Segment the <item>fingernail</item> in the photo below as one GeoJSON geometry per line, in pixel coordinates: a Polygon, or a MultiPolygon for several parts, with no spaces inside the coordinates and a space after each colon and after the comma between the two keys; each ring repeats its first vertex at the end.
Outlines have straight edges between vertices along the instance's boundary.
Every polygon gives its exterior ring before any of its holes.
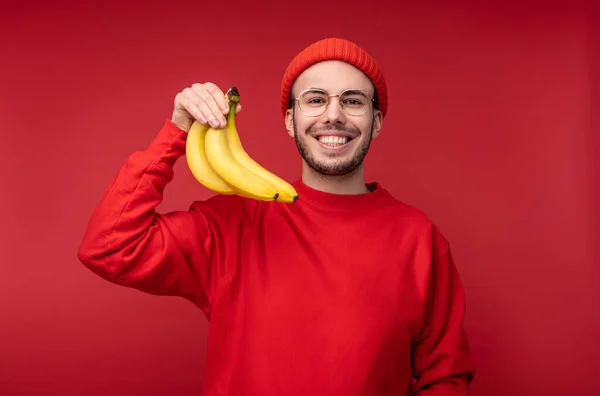
{"type": "Polygon", "coordinates": [[[212,127],[214,128],[218,128],[220,126],[218,121],[214,119],[211,119],[209,122],[212,127]]]}
{"type": "Polygon", "coordinates": [[[226,126],[227,122],[225,118],[222,118],[221,121],[221,126],[224,127],[226,126]]]}

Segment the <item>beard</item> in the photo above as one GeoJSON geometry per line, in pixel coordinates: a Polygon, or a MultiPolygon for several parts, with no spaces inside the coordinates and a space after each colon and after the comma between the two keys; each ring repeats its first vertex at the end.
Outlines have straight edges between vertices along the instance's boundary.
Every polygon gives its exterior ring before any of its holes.
{"type": "MultiPolygon", "coordinates": [[[[311,127],[301,137],[296,125],[295,112],[293,109],[292,121],[293,119],[294,135],[297,148],[304,161],[316,172],[325,176],[348,176],[362,165],[370,147],[373,128],[374,124],[374,120],[372,120],[368,136],[365,137],[353,156],[349,160],[335,159],[331,159],[324,161],[317,160],[314,155],[311,155],[308,147],[307,140],[313,138],[309,135],[316,130],[311,127]]],[[[333,130],[351,132],[356,132],[356,129],[351,129],[335,124],[329,124],[319,130],[333,130]]]]}

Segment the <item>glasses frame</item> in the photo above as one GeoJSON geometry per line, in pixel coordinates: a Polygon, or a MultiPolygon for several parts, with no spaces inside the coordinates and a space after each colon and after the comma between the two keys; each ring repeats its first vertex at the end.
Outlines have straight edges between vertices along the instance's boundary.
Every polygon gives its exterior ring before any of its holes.
{"type": "MultiPolygon", "coordinates": [[[[309,117],[317,117],[322,115],[326,112],[328,108],[331,103],[331,98],[336,97],[341,97],[345,92],[350,91],[358,91],[364,94],[368,98],[371,103],[375,103],[375,99],[366,91],[362,89],[356,88],[348,88],[344,90],[337,94],[329,94],[329,92],[323,89],[314,87],[302,90],[294,100],[298,105],[303,114],[309,117]],[[322,112],[316,115],[312,114],[307,114],[302,108],[299,101],[303,94],[310,91],[321,91],[328,96],[328,101],[322,112]]],[[[365,114],[369,110],[369,106],[366,106],[365,111],[360,114],[349,114],[343,103],[340,102],[340,106],[347,115],[355,117],[359,117],[365,114]]]]}

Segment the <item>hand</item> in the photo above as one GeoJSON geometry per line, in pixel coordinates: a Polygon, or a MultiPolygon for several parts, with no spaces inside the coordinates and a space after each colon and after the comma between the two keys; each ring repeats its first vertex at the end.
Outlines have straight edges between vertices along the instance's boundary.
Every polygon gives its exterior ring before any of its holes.
{"type": "MultiPolygon", "coordinates": [[[[192,123],[196,120],[203,124],[209,123],[213,128],[224,127],[226,124],[226,115],[229,111],[229,107],[228,100],[223,91],[213,83],[208,82],[203,84],[196,83],[177,94],[174,101],[174,107],[171,122],[179,128],[187,133],[191,127],[192,123]]],[[[241,104],[237,103],[236,114],[241,110],[241,104]]]]}

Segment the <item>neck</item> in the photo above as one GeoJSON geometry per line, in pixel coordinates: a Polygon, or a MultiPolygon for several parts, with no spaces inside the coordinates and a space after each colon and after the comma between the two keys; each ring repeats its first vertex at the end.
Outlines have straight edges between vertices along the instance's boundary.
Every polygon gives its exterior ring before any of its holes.
{"type": "Polygon", "coordinates": [[[334,194],[347,195],[356,195],[370,192],[369,191],[365,184],[363,165],[362,165],[349,174],[343,175],[324,175],[317,172],[305,163],[303,163],[302,176],[303,183],[316,190],[334,194]]]}

